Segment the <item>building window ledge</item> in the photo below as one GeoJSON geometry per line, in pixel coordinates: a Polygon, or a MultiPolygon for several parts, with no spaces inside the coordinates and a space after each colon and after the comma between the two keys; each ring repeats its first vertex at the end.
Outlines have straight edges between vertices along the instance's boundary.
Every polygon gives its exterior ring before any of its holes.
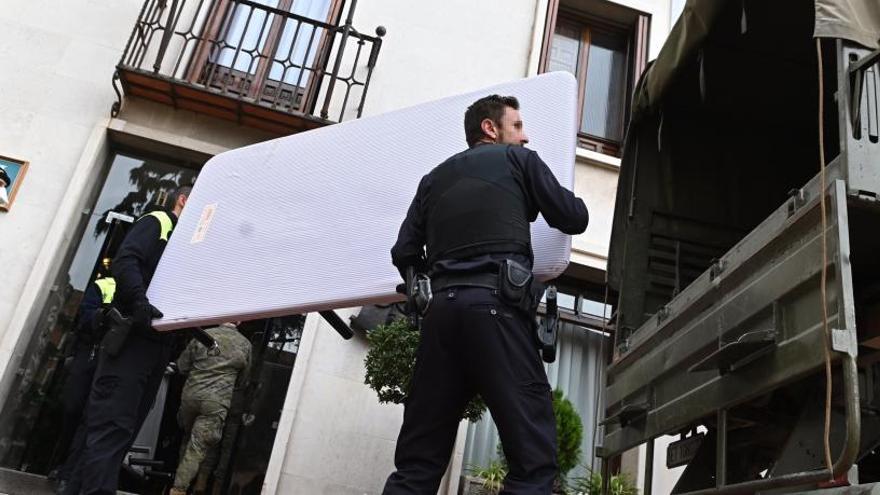
{"type": "Polygon", "coordinates": [[[615,157],[579,147],[576,150],[576,157],[579,162],[586,162],[587,164],[606,168],[619,171],[621,162],[621,158],[615,157]]]}

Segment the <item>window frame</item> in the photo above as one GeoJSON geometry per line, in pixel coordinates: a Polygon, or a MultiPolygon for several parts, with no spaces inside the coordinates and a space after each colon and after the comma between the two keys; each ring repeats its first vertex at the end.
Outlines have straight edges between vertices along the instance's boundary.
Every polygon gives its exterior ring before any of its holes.
{"type": "MultiPolygon", "coordinates": [[[[234,2],[230,0],[212,0],[209,13],[202,27],[199,41],[187,66],[186,79],[190,84],[203,84],[209,87],[217,85],[205,78],[205,71],[212,67],[210,79],[222,78],[233,77],[251,81],[244,92],[233,91],[236,95],[260,101],[273,101],[278,105],[284,106],[284,102],[278,103],[276,92],[291,92],[289,105],[301,111],[309,111],[316,100],[320,84],[320,71],[313,68],[325,68],[329,60],[333,34],[325,29],[318,41],[311,69],[304,68],[300,69],[311,73],[302,87],[268,78],[284,31],[284,20],[280,15],[273,18],[266,34],[263,46],[256,54],[257,66],[253,74],[211,62],[211,53],[221,37],[221,31],[231,25],[231,19],[226,19],[226,12],[234,2]]],[[[345,0],[330,0],[327,18],[319,21],[336,26],[339,25],[345,0]]],[[[296,0],[278,0],[278,6],[272,9],[290,12],[296,0]]],[[[223,88],[228,91],[233,89],[231,84],[222,84],[223,88]]]]}
{"type": "Polygon", "coordinates": [[[578,82],[578,120],[577,143],[578,147],[617,157],[622,152],[623,138],[619,141],[591,135],[581,130],[584,102],[586,94],[587,75],[592,34],[596,31],[620,37],[626,41],[626,69],[625,82],[626,88],[623,105],[623,113],[620,123],[621,136],[625,137],[626,128],[630,115],[630,108],[637,81],[647,65],[647,48],[650,20],[647,14],[633,11],[636,21],[632,24],[617,22],[565,6],[560,6],[560,0],[548,0],[548,18],[545,25],[544,36],[538,72],[543,74],[548,70],[553,39],[560,24],[569,27],[580,33],[578,37],[579,46],[576,78],[578,82]]]}

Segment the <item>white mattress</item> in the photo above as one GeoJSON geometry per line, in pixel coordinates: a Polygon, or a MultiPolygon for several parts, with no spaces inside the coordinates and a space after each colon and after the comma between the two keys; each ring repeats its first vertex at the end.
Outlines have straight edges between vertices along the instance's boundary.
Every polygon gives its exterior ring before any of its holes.
{"type": "MultiPolygon", "coordinates": [[[[394,287],[402,280],[390,260],[390,250],[421,177],[448,157],[466,148],[462,121],[465,109],[477,98],[494,93],[517,96],[530,148],[537,151],[564,187],[572,188],[576,142],[576,81],[566,73],[552,73],[447,98],[380,115],[342,123],[226,152],[212,158],[204,167],[152,280],[147,297],[166,315],[154,325],[161,330],[204,325],[233,320],[246,320],[398,300],[394,287]]],[[[555,277],[567,267],[571,237],[549,228],[541,217],[531,226],[536,274],[541,280],[555,277]]]]}

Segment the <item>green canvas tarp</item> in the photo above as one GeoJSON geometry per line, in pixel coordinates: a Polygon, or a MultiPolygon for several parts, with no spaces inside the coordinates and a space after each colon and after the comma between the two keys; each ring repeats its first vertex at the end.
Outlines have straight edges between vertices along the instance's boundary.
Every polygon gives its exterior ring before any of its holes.
{"type": "Polygon", "coordinates": [[[816,5],[815,37],[846,39],[860,44],[868,48],[875,49],[880,48],[880,0],[815,0],[816,5]]]}
{"type": "MultiPolygon", "coordinates": [[[[633,103],[633,118],[637,119],[643,113],[655,108],[679,69],[687,64],[701,47],[721,12],[734,0],[688,0],[679,19],[671,31],[657,58],[645,74],[633,103]]],[[[880,0],[815,0],[815,17],[814,36],[824,38],[838,38],[852,41],[870,49],[880,49],[880,0]]]]}

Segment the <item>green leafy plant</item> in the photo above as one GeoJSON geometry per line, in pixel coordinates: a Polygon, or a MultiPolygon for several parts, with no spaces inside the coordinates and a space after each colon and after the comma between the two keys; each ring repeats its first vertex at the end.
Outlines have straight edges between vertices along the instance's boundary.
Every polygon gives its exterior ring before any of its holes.
{"type": "MultiPolygon", "coordinates": [[[[376,392],[381,403],[403,403],[408,393],[420,338],[419,332],[413,331],[407,319],[398,319],[386,325],[380,325],[368,333],[367,338],[370,345],[365,361],[365,383],[376,392]]],[[[487,407],[478,395],[467,405],[462,418],[477,422],[487,407]]]]}
{"type": "MultiPolygon", "coordinates": [[[[600,495],[601,493],[603,479],[600,473],[587,466],[587,475],[583,477],[578,477],[573,479],[568,490],[575,495],[600,495]]],[[[638,490],[630,477],[623,473],[612,475],[609,481],[609,495],[638,495],[638,490]]]]}
{"type": "Polygon", "coordinates": [[[487,467],[475,466],[469,466],[468,470],[472,476],[482,479],[482,487],[488,495],[497,495],[503,487],[503,482],[507,474],[507,466],[502,461],[494,460],[487,467]]]}
{"type": "Polygon", "coordinates": [[[602,486],[602,477],[600,473],[587,466],[587,475],[582,477],[577,477],[571,480],[569,485],[570,491],[578,495],[600,495],[602,486]]]}
{"type": "Polygon", "coordinates": [[[583,427],[581,419],[571,402],[566,398],[561,390],[557,389],[553,393],[553,407],[557,432],[557,459],[559,466],[559,477],[563,478],[580,462],[581,452],[581,444],[583,437],[583,427]]]}
{"type": "Polygon", "coordinates": [[[609,483],[609,491],[610,495],[638,495],[638,490],[632,480],[624,473],[619,473],[621,474],[611,476],[609,483]]]}

